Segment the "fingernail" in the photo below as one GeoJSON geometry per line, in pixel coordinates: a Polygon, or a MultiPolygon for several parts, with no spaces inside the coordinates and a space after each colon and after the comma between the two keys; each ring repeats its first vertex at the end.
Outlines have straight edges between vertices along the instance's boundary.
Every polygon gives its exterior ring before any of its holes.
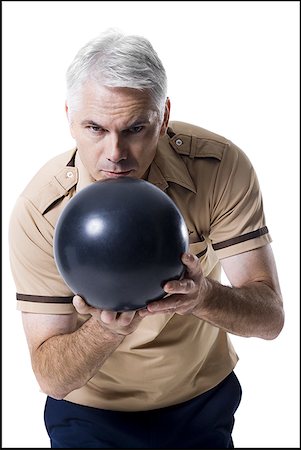
{"type": "Polygon", "coordinates": [[[76,295],[73,297],[73,302],[77,303],[77,304],[82,302],[82,298],[80,296],[76,295]]]}

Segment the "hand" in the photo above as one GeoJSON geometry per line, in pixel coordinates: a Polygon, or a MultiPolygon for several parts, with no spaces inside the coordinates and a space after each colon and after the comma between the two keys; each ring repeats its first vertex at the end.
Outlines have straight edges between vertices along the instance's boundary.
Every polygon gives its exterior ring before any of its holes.
{"type": "Polygon", "coordinates": [[[138,315],[136,311],[117,312],[99,309],[93,307],[88,305],[80,296],[76,295],[73,299],[73,304],[78,313],[84,315],[89,314],[95,318],[103,327],[112,332],[116,334],[127,335],[133,332],[137,327],[141,321],[142,317],[138,315]]]}
{"type": "Polygon", "coordinates": [[[197,313],[201,306],[203,296],[206,289],[208,281],[203,275],[200,263],[197,257],[192,254],[184,253],[182,257],[182,262],[186,267],[186,271],[183,279],[168,281],[163,288],[168,295],[168,296],[161,300],[152,302],[147,305],[147,308],[143,309],[138,312],[141,317],[157,313],[173,312],[182,315],[197,313]]]}

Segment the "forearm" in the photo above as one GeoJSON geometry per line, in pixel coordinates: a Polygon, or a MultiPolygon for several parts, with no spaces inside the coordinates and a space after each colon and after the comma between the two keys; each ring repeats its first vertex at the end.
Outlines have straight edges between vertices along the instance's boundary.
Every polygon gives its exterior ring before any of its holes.
{"type": "Polygon", "coordinates": [[[123,340],[125,336],[111,332],[102,327],[97,320],[92,317],[78,329],[70,334],[63,334],[51,337],[41,344],[32,356],[32,366],[38,381],[43,392],[57,399],[61,399],[74,389],[78,389],[85,384],[91,379],[106,360],[116,349],[123,340]]]}
{"type": "Polygon", "coordinates": [[[223,285],[217,281],[204,277],[199,260],[195,255],[184,253],[182,257],[183,263],[186,267],[185,277],[180,280],[170,280],[164,286],[164,290],[168,294],[164,299],[148,303],[146,310],[139,311],[140,317],[165,312],[171,312],[181,315],[191,314],[227,332],[244,337],[257,337],[269,340],[277,337],[284,326],[284,314],[282,298],[275,265],[270,247],[266,246],[261,248],[229,258],[223,261],[223,266],[227,269],[226,274],[233,287],[223,285]]]}
{"type": "Polygon", "coordinates": [[[281,297],[277,294],[266,284],[262,282],[252,282],[245,286],[237,288],[222,285],[216,281],[210,279],[206,279],[206,291],[199,294],[204,297],[200,303],[200,307],[195,310],[194,315],[205,320],[213,325],[233,334],[246,337],[257,337],[265,339],[274,339],[279,333],[283,326],[284,318],[281,297]]]}

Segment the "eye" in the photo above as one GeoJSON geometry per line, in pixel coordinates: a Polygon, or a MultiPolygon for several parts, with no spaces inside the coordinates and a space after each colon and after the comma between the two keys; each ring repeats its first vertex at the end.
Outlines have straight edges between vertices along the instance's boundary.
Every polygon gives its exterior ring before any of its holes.
{"type": "Polygon", "coordinates": [[[135,126],[133,127],[132,127],[127,130],[128,132],[133,134],[137,134],[142,131],[144,127],[142,126],[135,126]]]}
{"type": "Polygon", "coordinates": [[[92,126],[88,126],[87,128],[94,133],[98,133],[104,130],[101,129],[103,128],[99,128],[101,127],[90,125],[92,126]]]}

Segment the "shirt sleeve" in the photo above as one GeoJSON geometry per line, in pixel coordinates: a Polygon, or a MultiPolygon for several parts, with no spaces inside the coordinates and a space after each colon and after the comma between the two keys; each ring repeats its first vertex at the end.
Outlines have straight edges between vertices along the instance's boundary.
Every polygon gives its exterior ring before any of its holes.
{"type": "Polygon", "coordinates": [[[53,252],[53,240],[54,228],[29,200],[22,196],[17,201],[10,218],[9,231],[9,247],[11,268],[16,287],[17,309],[21,311],[28,312],[50,314],[66,314],[73,313],[75,309],[72,304],[74,294],[65,283],[58,271],[55,262],[53,252]]]}
{"type": "Polygon", "coordinates": [[[262,196],[257,176],[253,166],[248,158],[242,150],[230,142],[226,147],[225,151],[218,170],[213,189],[211,202],[212,208],[211,212],[210,237],[213,249],[217,252],[219,259],[255,249],[265,245],[272,241],[265,219],[262,196]]]}

